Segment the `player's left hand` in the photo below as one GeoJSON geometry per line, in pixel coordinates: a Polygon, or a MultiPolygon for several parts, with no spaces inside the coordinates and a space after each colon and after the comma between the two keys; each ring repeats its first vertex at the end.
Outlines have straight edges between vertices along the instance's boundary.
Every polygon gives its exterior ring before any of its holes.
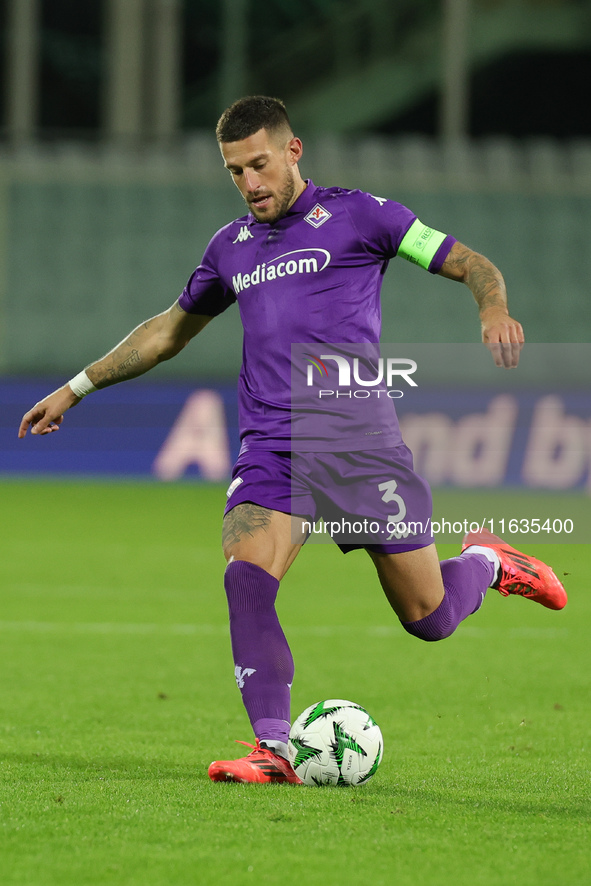
{"type": "Polygon", "coordinates": [[[518,365],[520,353],[524,343],[524,334],[521,324],[512,318],[501,308],[490,308],[481,315],[482,341],[490,351],[497,366],[509,369],[514,368],[518,365]]]}

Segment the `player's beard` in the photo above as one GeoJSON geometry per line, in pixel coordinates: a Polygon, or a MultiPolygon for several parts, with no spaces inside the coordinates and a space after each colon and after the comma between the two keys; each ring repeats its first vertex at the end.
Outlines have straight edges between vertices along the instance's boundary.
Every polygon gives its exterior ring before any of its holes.
{"type": "Polygon", "coordinates": [[[293,203],[296,195],[296,185],[293,170],[288,166],[286,166],[282,184],[276,191],[270,191],[269,194],[273,199],[274,208],[269,211],[264,210],[259,211],[254,204],[247,200],[247,205],[250,211],[258,221],[272,224],[284,216],[287,212],[293,203]]]}

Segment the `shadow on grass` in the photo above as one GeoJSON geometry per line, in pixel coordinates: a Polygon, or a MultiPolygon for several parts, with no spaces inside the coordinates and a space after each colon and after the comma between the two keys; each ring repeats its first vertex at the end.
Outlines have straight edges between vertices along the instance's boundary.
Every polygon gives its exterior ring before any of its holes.
{"type": "Polygon", "coordinates": [[[467,812],[484,812],[515,816],[533,816],[566,820],[575,818],[581,822],[591,820],[591,806],[584,794],[573,796],[555,787],[544,792],[535,784],[516,783],[514,790],[509,790],[506,785],[496,789],[489,784],[471,785],[454,782],[436,789],[426,786],[390,785],[376,784],[372,793],[375,805],[383,805],[387,796],[397,807],[395,811],[402,814],[430,808],[441,811],[446,809],[463,810],[467,812]]]}

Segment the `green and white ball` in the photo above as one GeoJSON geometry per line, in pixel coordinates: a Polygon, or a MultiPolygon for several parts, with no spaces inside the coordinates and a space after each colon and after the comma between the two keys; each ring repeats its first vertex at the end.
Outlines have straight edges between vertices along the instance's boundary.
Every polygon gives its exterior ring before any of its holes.
{"type": "Polygon", "coordinates": [[[368,712],[360,705],[341,699],[329,699],[310,706],[296,719],[291,728],[288,744],[290,760],[295,771],[306,785],[356,786],[366,784],[377,771],[383,755],[383,740],[380,728],[368,712]]]}

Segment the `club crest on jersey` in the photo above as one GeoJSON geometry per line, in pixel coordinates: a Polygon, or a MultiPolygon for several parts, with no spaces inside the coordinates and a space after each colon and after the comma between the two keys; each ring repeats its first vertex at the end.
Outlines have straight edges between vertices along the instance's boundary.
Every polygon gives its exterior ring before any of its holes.
{"type": "Polygon", "coordinates": [[[252,234],[247,225],[242,225],[236,238],[233,242],[233,244],[246,241],[248,239],[254,239],[252,234]]]}
{"type": "Polygon", "coordinates": [[[316,204],[312,210],[306,215],[304,220],[314,227],[317,228],[326,222],[333,215],[319,204],[316,204]]]}

